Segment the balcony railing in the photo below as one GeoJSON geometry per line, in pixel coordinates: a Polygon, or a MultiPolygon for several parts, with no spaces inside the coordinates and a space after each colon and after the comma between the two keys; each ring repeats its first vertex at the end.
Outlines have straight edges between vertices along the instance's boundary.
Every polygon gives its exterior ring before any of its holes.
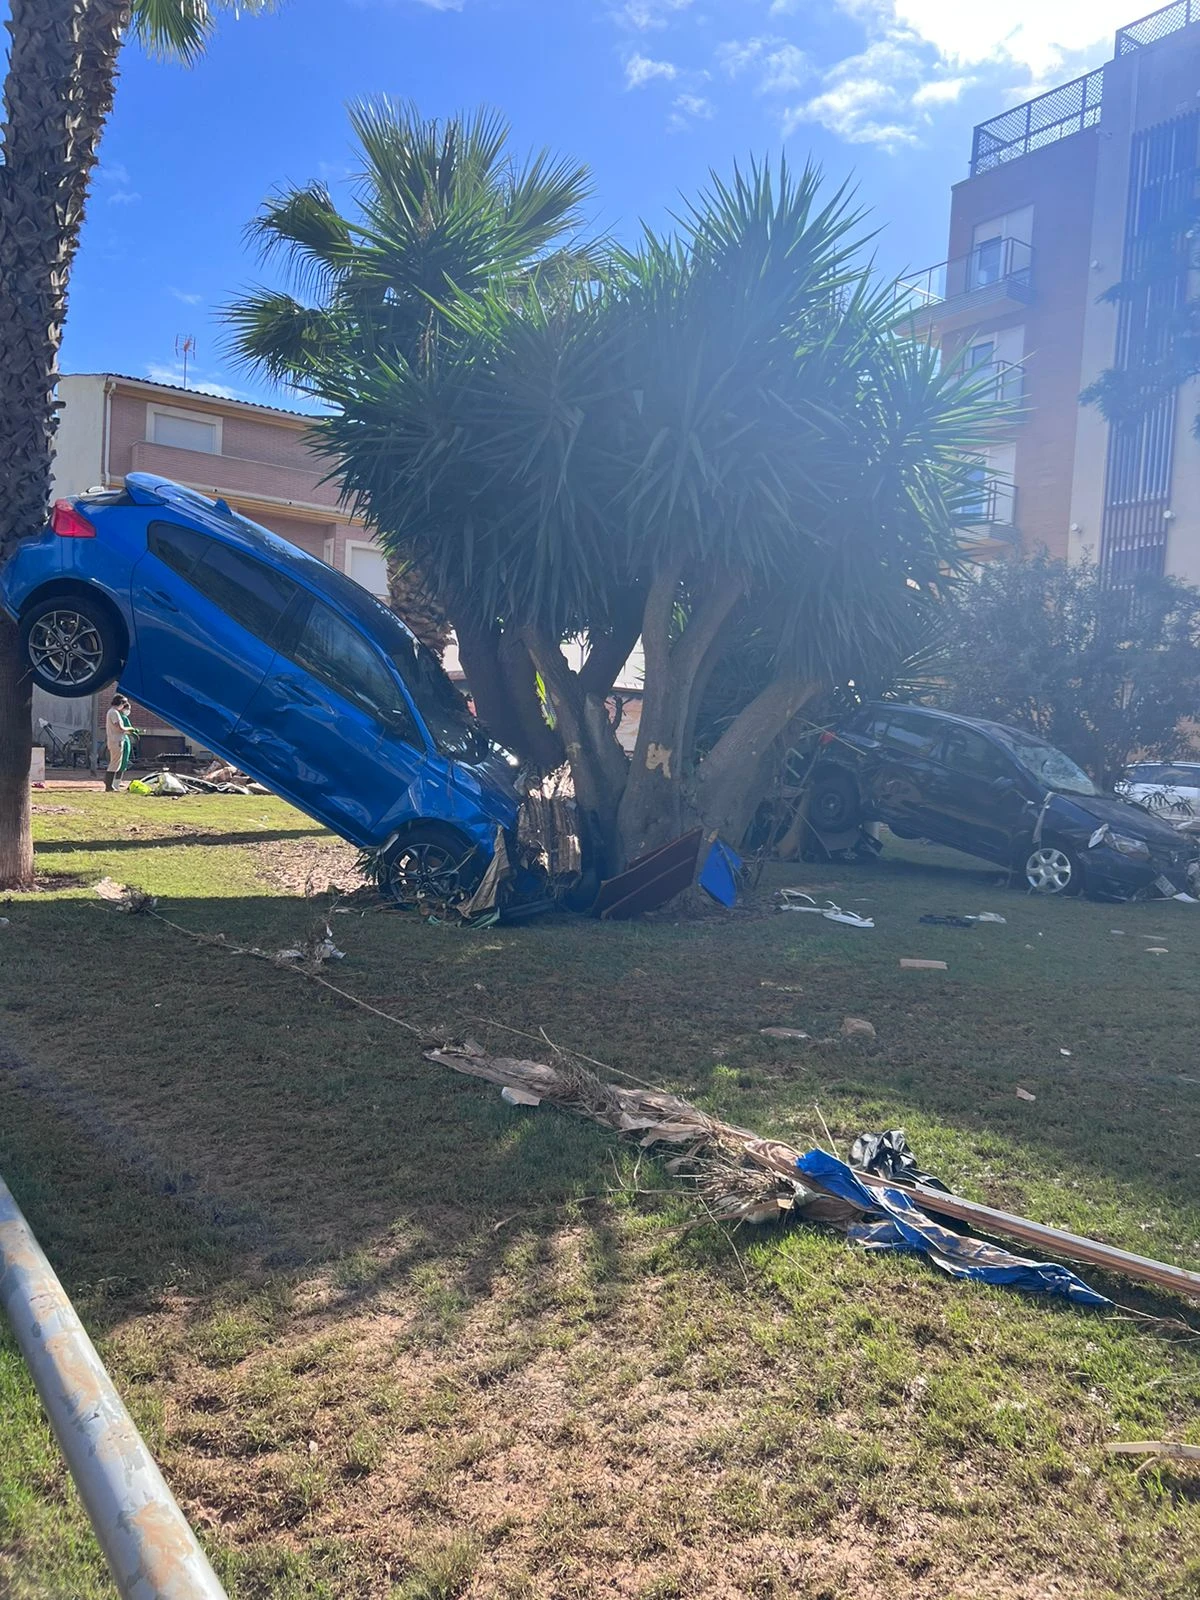
{"type": "Polygon", "coordinates": [[[1119,57],[1156,42],[1200,19],[1200,0],[1176,0],[1117,31],[1114,54],[1119,57]]]}
{"type": "Polygon", "coordinates": [[[924,331],[935,322],[945,323],[950,319],[970,321],[973,313],[989,308],[999,313],[1032,300],[1033,254],[1030,244],[1012,237],[998,237],[978,243],[968,254],[937,264],[918,274],[899,280],[896,291],[897,318],[913,333],[924,331]]]}
{"type": "Polygon", "coordinates": [[[986,476],[980,481],[977,497],[969,500],[960,513],[967,537],[1013,537],[1016,529],[1016,487],[1011,481],[993,476],[986,476]]]}
{"type": "MultiPolygon", "coordinates": [[[[1099,121],[1105,70],[1099,68],[1053,89],[1017,107],[1000,114],[974,129],[970,174],[974,176],[1092,126],[1099,121]]],[[[1193,0],[1180,0],[1189,5],[1193,0]]]]}
{"type": "Polygon", "coordinates": [[[996,360],[991,360],[967,369],[966,376],[971,380],[980,384],[980,397],[1000,404],[1016,406],[1024,398],[1025,386],[1025,372],[1022,364],[996,360]]]}

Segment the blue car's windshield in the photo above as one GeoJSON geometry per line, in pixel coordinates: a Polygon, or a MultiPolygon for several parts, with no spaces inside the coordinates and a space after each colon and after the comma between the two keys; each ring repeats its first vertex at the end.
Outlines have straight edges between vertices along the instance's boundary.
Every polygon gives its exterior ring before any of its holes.
{"type": "Polygon", "coordinates": [[[993,730],[1009,748],[1023,767],[1045,788],[1086,797],[1095,797],[1101,793],[1085,772],[1065,754],[1034,736],[1017,729],[1005,727],[993,730]]]}

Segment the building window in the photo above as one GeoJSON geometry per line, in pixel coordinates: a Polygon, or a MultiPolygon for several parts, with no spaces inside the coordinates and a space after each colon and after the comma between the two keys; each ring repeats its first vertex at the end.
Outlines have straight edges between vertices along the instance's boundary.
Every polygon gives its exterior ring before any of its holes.
{"type": "Polygon", "coordinates": [[[376,598],[386,603],[389,598],[388,565],[385,553],[373,544],[357,541],[348,541],[346,547],[347,574],[365,588],[376,598]]]}
{"type": "Polygon", "coordinates": [[[147,421],[147,436],[150,443],[201,453],[217,455],[221,453],[221,420],[217,418],[154,405],[149,405],[147,421]]]}

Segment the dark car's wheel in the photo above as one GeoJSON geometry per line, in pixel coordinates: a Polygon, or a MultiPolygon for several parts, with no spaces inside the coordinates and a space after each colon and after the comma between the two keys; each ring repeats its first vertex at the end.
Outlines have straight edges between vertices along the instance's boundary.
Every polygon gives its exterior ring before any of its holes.
{"type": "Polygon", "coordinates": [[[21,649],[35,683],[49,694],[69,699],[91,695],[117,679],[123,665],[123,635],[116,615],[102,599],[68,593],[34,603],[20,620],[21,649]]]}
{"type": "Polygon", "coordinates": [[[820,834],[837,834],[857,827],[861,820],[862,808],[856,784],[849,775],[833,770],[818,774],[814,779],[807,801],[807,816],[810,826],[820,834]]]}
{"type": "Polygon", "coordinates": [[[1027,887],[1034,893],[1053,895],[1067,895],[1079,893],[1083,885],[1083,871],[1078,859],[1072,852],[1053,842],[1043,841],[1033,847],[1024,860],[1022,869],[1027,887]]]}
{"type": "Polygon", "coordinates": [[[431,823],[414,826],[389,850],[385,859],[387,871],[379,886],[386,896],[402,907],[414,908],[422,904],[452,903],[472,895],[482,879],[484,868],[479,851],[457,831],[444,825],[431,823]]]}

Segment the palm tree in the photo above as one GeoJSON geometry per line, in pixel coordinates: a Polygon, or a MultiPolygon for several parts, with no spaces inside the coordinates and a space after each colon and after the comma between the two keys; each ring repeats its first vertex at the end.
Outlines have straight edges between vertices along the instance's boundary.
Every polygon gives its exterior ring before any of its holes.
{"type": "MultiPolygon", "coordinates": [[[[429,371],[445,331],[445,306],[493,296],[509,299],[536,283],[544,293],[599,264],[599,250],[575,239],[591,184],[586,169],[542,151],[520,161],[509,150],[510,128],[497,113],[483,109],[442,119],[424,119],[414,106],[379,98],[350,108],[357,155],[352,204],[344,213],[322,182],[284,188],[268,200],[247,231],[265,263],[283,266],[286,288],[256,287],[225,308],[234,355],[261,377],[299,390],[318,401],[336,404],[347,385],[398,363],[429,371]]],[[[534,673],[516,638],[505,639],[495,619],[463,605],[456,582],[430,583],[401,540],[393,543],[392,603],[429,644],[444,643],[448,620],[457,625],[460,653],[481,713],[498,737],[552,764],[559,750],[529,693],[534,673]]]]}
{"type": "MultiPolygon", "coordinates": [[[[220,10],[261,11],[273,0],[63,0],[10,0],[10,45],[4,89],[3,163],[0,169],[0,560],[8,554],[15,541],[43,527],[47,516],[56,421],[54,394],[69,279],[101,135],[112,104],[120,49],[131,31],[150,49],[190,62],[202,52],[220,10]]],[[[33,873],[28,780],[31,749],[31,686],[21,661],[15,627],[0,615],[0,889],[27,885],[33,873]]]]}
{"type": "Polygon", "coordinates": [[[531,284],[521,302],[495,291],[443,303],[436,347],[422,360],[398,352],[329,386],[337,410],[317,423],[352,496],[384,541],[413,554],[439,593],[459,586],[459,604],[517,634],[536,665],[571,759],[577,798],[597,818],[611,867],[682,832],[696,818],[736,840],[749,815],[774,741],[800,709],[839,682],[908,647],[913,613],[958,554],[957,511],[967,496],[968,453],[992,418],[965,376],[940,368],[933,352],[895,337],[893,285],[877,282],[858,256],[861,219],[842,190],[825,198],[818,173],[779,166],[715,181],[669,237],[648,234],[637,250],[615,254],[603,279],[565,296],[531,284]],[[696,714],[712,670],[752,629],[766,653],[762,684],[708,749],[696,750],[696,714]],[[640,632],[647,662],[638,743],[631,762],[619,750],[603,709],[614,675],[640,632]],[[559,640],[584,630],[593,650],[580,673],[569,671],[559,640]]]}

